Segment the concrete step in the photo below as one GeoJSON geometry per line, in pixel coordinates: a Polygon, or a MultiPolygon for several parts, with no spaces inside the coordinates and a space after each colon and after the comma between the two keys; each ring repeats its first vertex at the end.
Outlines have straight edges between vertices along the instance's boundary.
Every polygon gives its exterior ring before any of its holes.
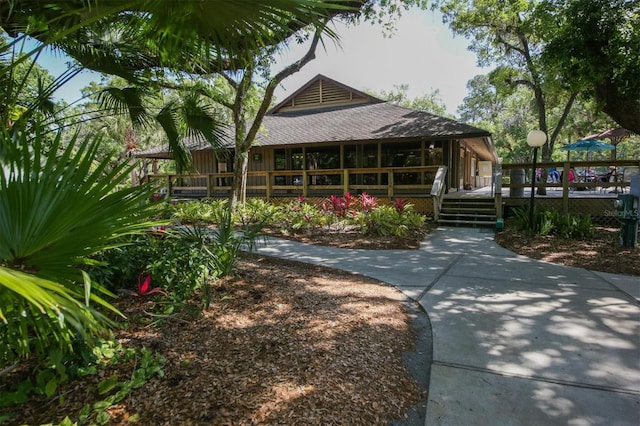
{"type": "Polygon", "coordinates": [[[444,198],[442,201],[438,223],[449,225],[475,227],[495,227],[497,217],[495,205],[495,200],[492,198],[470,198],[444,198]]]}
{"type": "Polygon", "coordinates": [[[446,206],[442,206],[440,210],[442,212],[456,212],[477,213],[495,213],[495,208],[463,208],[446,206]]]}
{"type": "Polygon", "coordinates": [[[488,227],[493,227],[497,224],[495,220],[491,221],[485,221],[463,220],[453,220],[439,219],[438,222],[440,224],[445,224],[459,226],[470,226],[475,227],[479,226],[488,227]]]}
{"type": "Polygon", "coordinates": [[[444,213],[439,216],[444,219],[449,219],[472,220],[491,220],[496,221],[494,220],[498,217],[494,214],[469,215],[467,214],[456,214],[444,213]]]}

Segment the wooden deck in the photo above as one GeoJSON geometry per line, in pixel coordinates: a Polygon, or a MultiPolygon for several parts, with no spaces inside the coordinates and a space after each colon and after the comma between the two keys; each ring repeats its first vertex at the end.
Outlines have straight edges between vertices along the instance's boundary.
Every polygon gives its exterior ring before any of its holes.
{"type": "MultiPolygon", "coordinates": [[[[364,192],[377,197],[381,203],[390,202],[396,198],[403,198],[415,206],[416,211],[436,217],[442,198],[431,195],[439,165],[425,167],[322,170],[300,170],[249,172],[249,181],[247,188],[247,196],[281,202],[300,196],[319,199],[332,195],[357,194],[364,192]],[[327,186],[327,176],[336,176],[335,184],[327,186]],[[408,184],[406,177],[411,177],[416,183],[408,184]],[[376,181],[371,184],[367,179],[376,181]]],[[[620,193],[629,193],[630,181],[618,178],[615,182],[568,182],[546,183],[546,195],[535,195],[536,206],[540,208],[553,208],[564,214],[590,214],[596,223],[619,226],[613,206],[614,201],[620,193]]],[[[444,194],[444,198],[479,197],[493,199],[499,216],[508,214],[511,209],[518,206],[529,206],[531,186],[526,180],[531,171],[531,164],[509,164],[498,166],[494,179],[495,185],[444,194]],[[508,176],[511,169],[524,169],[524,181],[514,183],[506,179],[504,186],[502,176],[508,176]]],[[[150,175],[146,178],[157,181],[171,198],[226,198],[230,196],[232,173],[176,175],[150,175]]],[[[575,167],[595,167],[613,164],[621,169],[628,167],[640,169],[640,160],[621,160],[614,162],[584,162],[540,163],[540,167],[547,168],[553,166],[563,170],[563,176],[569,175],[565,171],[575,167]]]]}

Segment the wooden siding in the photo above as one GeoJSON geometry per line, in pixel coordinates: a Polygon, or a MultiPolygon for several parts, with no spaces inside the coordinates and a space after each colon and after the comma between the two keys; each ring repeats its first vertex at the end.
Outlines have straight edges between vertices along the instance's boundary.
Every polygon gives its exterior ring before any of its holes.
{"type": "Polygon", "coordinates": [[[320,79],[292,98],[287,104],[283,105],[279,108],[279,112],[285,112],[295,110],[313,109],[314,108],[347,105],[360,104],[370,102],[367,98],[361,96],[353,91],[341,87],[331,82],[320,79]]]}
{"type": "Polygon", "coordinates": [[[206,150],[202,151],[192,152],[193,169],[197,173],[214,173],[218,171],[216,168],[217,161],[214,150],[206,150]]]}

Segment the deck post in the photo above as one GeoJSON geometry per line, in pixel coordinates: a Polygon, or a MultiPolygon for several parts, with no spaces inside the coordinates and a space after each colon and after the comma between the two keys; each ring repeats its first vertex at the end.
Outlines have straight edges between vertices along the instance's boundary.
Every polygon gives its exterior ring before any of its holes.
{"type": "Polygon", "coordinates": [[[306,197],[308,196],[308,183],[307,178],[308,180],[307,171],[308,170],[302,170],[302,175],[303,183],[302,181],[303,187],[303,196],[306,197]]]}
{"type": "Polygon", "coordinates": [[[167,176],[167,196],[170,197],[173,195],[172,192],[172,185],[171,176],[169,173],[167,176]]]}
{"type": "Polygon", "coordinates": [[[567,161],[563,163],[563,171],[562,184],[563,192],[562,209],[562,213],[566,216],[569,212],[569,180],[570,162],[567,161]]]}
{"type": "Polygon", "coordinates": [[[345,194],[349,192],[349,170],[347,169],[343,169],[343,194],[345,194]]]}
{"type": "Polygon", "coordinates": [[[387,172],[388,176],[388,196],[390,200],[393,198],[394,194],[394,174],[392,169],[387,172]]]}
{"type": "Polygon", "coordinates": [[[206,185],[207,197],[210,198],[211,198],[213,194],[212,185],[213,177],[212,179],[212,174],[208,173],[207,176],[206,181],[206,185]]]}
{"type": "Polygon", "coordinates": [[[265,190],[266,199],[268,202],[271,198],[271,194],[272,190],[271,181],[272,174],[269,170],[268,172],[267,170],[265,178],[266,180],[265,185],[266,183],[265,190]]]}

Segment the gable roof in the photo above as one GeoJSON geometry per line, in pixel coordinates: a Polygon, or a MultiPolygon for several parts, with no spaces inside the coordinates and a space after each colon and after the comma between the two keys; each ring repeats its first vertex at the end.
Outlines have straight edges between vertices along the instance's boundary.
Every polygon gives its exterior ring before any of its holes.
{"type": "Polygon", "coordinates": [[[340,105],[351,105],[369,103],[382,103],[384,101],[329,78],[319,73],[312,79],[270,110],[267,115],[277,114],[293,110],[316,109],[330,107],[340,105]]]}

